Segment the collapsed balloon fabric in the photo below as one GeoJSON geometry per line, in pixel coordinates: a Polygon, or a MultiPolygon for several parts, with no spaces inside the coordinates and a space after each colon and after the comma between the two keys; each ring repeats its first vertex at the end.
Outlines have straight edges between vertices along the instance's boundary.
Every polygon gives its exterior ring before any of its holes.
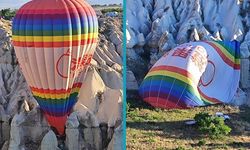
{"type": "Polygon", "coordinates": [[[78,93],[81,86],[96,47],[98,35],[98,24],[97,17],[93,8],[83,0],[32,0],[21,7],[18,11],[13,21],[13,25],[12,29],[13,33],[13,43],[16,55],[23,74],[31,90],[41,109],[44,113],[49,124],[56,129],[59,134],[63,136],[66,120],[77,100],[78,93]]]}
{"type": "Polygon", "coordinates": [[[140,87],[139,92],[144,101],[155,107],[170,109],[182,109],[221,103],[230,103],[239,85],[240,73],[240,46],[238,41],[204,41],[202,42],[191,42],[182,44],[168,52],[164,56],[158,60],[145,77],[140,87]]]}

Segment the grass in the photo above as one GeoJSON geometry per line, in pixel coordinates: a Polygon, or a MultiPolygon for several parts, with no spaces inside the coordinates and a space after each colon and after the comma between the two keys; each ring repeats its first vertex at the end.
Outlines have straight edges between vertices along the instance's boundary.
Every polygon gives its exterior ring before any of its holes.
{"type": "Polygon", "coordinates": [[[122,8],[106,8],[101,10],[103,14],[107,13],[108,12],[115,12],[122,13],[122,8]]]}
{"type": "Polygon", "coordinates": [[[127,149],[136,150],[152,149],[153,150],[166,150],[170,149],[177,150],[199,150],[209,149],[213,150],[220,149],[239,149],[243,150],[246,149],[250,149],[250,107],[237,107],[226,105],[217,105],[205,107],[199,107],[191,109],[185,110],[172,110],[156,109],[148,105],[140,100],[128,100],[127,117],[127,149]],[[210,114],[214,114],[217,112],[222,112],[229,115],[231,119],[225,123],[230,126],[232,130],[230,134],[222,139],[218,140],[214,140],[201,134],[198,130],[196,126],[188,126],[183,123],[187,120],[194,119],[194,115],[201,112],[207,112],[210,114]]]}

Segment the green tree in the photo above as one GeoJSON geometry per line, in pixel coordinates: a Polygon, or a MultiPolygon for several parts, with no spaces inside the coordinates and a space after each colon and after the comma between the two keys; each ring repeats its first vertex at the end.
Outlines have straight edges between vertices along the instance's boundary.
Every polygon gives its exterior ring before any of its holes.
{"type": "Polygon", "coordinates": [[[16,14],[16,10],[12,10],[9,8],[5,9],[3,9],[0,11],[0,15],[5,19],[7,20],[11,20],[15,15],[16,14]]]}

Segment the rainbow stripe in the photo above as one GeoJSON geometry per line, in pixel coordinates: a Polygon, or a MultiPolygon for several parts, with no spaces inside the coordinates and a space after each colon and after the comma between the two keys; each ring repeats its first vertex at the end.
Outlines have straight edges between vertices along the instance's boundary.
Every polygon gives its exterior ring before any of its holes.
{"type": "Polygon", "coordinates": [[[141,85],[140,90],[140,94],[144,100],[148,102],[153,101],[150,103],[154,106],[159,105],[156,107],[167,108],[184,108],[198,106],[202,104],[200,100],[199,92],[197,90],[196,86],[195,86],[193,81],[194,79],[190,73],[183,69],[177,67],[169,66],[157,66],[150,70],[146,77],[144,79],[141,85]],[[152,103],[157,103],[158,104],[153,104],[152,103]]]}
{"type": "Polygon", "coordinates": [[[31,87],[30,87],[32,92],[34,96],[38,102],[40,106],[43,111],[50,115],[58,116],[62,116],[70,112],[72,107],[73,107],[77,100],[77,96],[82,85],[82,83],[75,83],[72,88],[70,88],[67,90],[61,89],[63,90],[59,90],[39,89],[31,87]]]}
{"type": "Polygon", "coordinates": [[[97,42],[98,32],[98,23],[94,13],[92,9],[89,5],[85,5],[82,1],[78,0],[71,0],[67,1],[61,0],[57,1],[53,0],[52,1],[46,0],[34,0],[26,4],[18,11],[14,19],[12,28],[13,32],[13,45],[21,47],[64,47],[84,45],[97,42]]]}

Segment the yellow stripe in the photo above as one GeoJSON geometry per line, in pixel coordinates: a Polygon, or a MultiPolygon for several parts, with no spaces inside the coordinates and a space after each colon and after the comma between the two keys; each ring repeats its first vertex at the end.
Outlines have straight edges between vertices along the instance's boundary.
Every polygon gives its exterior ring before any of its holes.
{"type": "Polygon", "coordinates": [[[221,49],[222,53],[233,62],[236,64],[240,64],[240,59],[237,59],[227,51],[224,47],[219,44],[215,42],[210,42],[216,45],[216,46],[220,48],[218,49],[221,49]]]}
{"type": "Polygon", "coordinates": [[[200,94],[199,93],[197,89],[197,85],[195,85],[193,81],[191,81],[193,80],[189,78],[180,74],[173,72],[168,71],[164,71],[160,70],[162,71],[153,71],[149,72],[145,78],[152,76],[160,75],[165,76],[167,76],[178,79],[179,80],[184,82],[189,85],[193,87],[195,95],[199,97],[200,94]]]}
{"type": "Polygon", "coordinates": [[[60,99],[64,99],[68,97],[70,97],[68,96],[72,93],[76,93],[77,92],[78,93],[80,89],[81,88],[75,88],[71,90],[71,93],[56,94],[49,94],[51,93],[47,94],[34,91],[32,91],[33,95],[46,99],[55,99],[53,100],[60,99]]]}
{"type": "Polygon", "coordinates": [[[201,99],[206,102],[211,104],[215,104],[215,103],[210,101],[204,97],[200,94],[201,99]]]}
{"type": "Polygon", "coordinates": [[[14,41],[21,42],[53,42],[51,41],[56,42],[62,42],[69,41],[84,40],[90,38],[96,38],[98,37],[98,33],[93,33],[91,34],[87,34],[77,35],[67,36],[69,35],[65,36],[23,36],[13,35],[12,37],[14,41]]]}

